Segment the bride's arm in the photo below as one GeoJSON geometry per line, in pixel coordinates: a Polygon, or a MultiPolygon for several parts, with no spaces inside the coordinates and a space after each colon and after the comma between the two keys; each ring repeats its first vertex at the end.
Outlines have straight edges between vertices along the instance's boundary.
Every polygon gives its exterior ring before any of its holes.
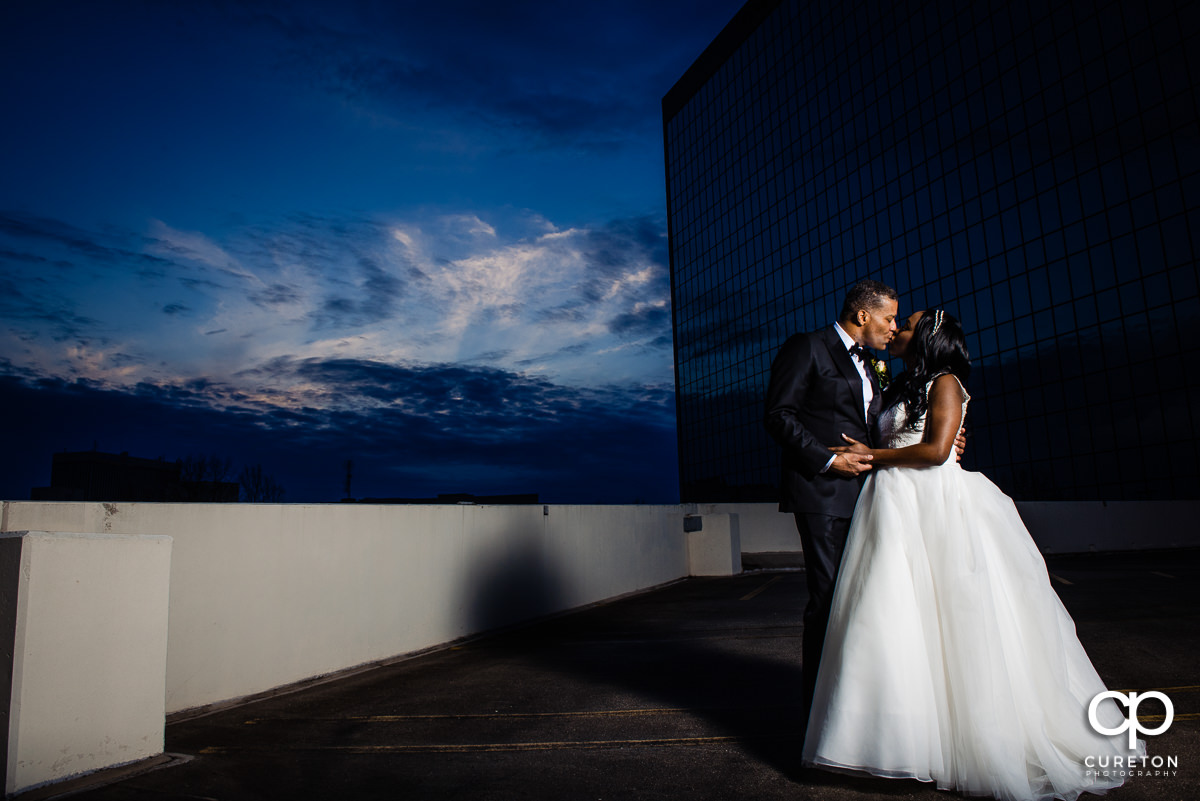
{"type": "Polygon", "coordinates": [[[848,452],[872,455],[872,463],[877,467],[891,466],[918,467],[944,464],[953,450],[961,422],[963,396],[960,384],[953,375],[947,374],[936,379],[930,389],[928,414],[926,418],[925,437],[921,443],[897,449],[870,449],[847,437],[843,437],[854,444],[848,447],[830,449],[836,452],[848,452]]]}

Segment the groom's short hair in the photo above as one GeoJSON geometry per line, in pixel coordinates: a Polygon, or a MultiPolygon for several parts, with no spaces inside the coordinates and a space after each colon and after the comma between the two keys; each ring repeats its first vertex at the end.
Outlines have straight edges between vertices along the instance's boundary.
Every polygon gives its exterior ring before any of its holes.
{"type": "Polygon", "coordinates": [[[887,301],[898,301],[898,295],[896,290],[881,282],[869,279],[863,279],[854,284],[846,295],[839,320],[843,320],[854,317],[859,310],[873,311],[887,301]]]}

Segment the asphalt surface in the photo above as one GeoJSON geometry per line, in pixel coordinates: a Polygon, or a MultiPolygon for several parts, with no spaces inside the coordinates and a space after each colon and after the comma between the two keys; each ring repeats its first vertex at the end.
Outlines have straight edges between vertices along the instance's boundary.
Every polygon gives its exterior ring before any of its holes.
{"type": "MultiPolygon", "coordinates": [[[[800,671],[801,612],[807,595],[801,571],[763,571],[731,578],[695,579],[296,691],[168,725],[166,735],[169,758],[156,769],[91,777],[86,784],[37,793],[47,798],[71,789],[73,798],[89,801],[176,799],[416,799],[556,800],[707,799],[944,799],[955,796],[916,781],[849,777],[801,768],[800,671]]],[[[1164,690],[1174,703],[1175,721],[1165,734],[1149,738],[1151,754],[1176,758],[1166,775],[1137,776],[1107,797],[1118,800],[1200,799],[1200,551],[1051,557],[1049,571],[1100,674],[1112,690],[1164,690]]]]}

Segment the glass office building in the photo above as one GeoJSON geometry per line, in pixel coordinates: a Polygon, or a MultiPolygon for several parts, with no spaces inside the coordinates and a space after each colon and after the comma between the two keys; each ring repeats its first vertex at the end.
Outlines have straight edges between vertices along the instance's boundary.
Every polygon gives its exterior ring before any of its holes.
{"type": "Polygon", "coordinates": [[[1200,498],[1200,302],[1197,255],[1200,245],[1200,6],[1187,0],[1132,2],[867,2],[750,0],[663,100],[682,500],[686,501],[774,500],[778,450],[762,428],[762,402],[774,353],[789,335],[833,323],[848,285],[863,277],[880,279],[901,291],[901,312],[941,306],[964,322],[973,359],[967,468],[981,470],[1017,500],[1128,500],[1200,498]]]}

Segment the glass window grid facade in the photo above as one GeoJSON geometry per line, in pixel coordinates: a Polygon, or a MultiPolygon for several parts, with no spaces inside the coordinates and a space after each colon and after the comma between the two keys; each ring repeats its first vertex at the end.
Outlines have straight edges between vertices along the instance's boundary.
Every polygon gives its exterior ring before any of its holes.
{"type": "Polygon", "coordinates": [[[761,427],[762,403],[772,358],[786,336],[832,323],[848,285],[866,276],[898,287],[903,314],[936,303],[963,321],[974,363],[967,467],[982,470],[1018,500],[1125,500],[1199,497],[1197,375],[1197,256],[1200,219],[1199,39],[1195,4],[1169,2],[1074,5],[950,3],[847,4],[793,1],[779,3],[675,109],[664,103],[682,495],[684,501],[773,500],[779,453],[761,427]]]}

